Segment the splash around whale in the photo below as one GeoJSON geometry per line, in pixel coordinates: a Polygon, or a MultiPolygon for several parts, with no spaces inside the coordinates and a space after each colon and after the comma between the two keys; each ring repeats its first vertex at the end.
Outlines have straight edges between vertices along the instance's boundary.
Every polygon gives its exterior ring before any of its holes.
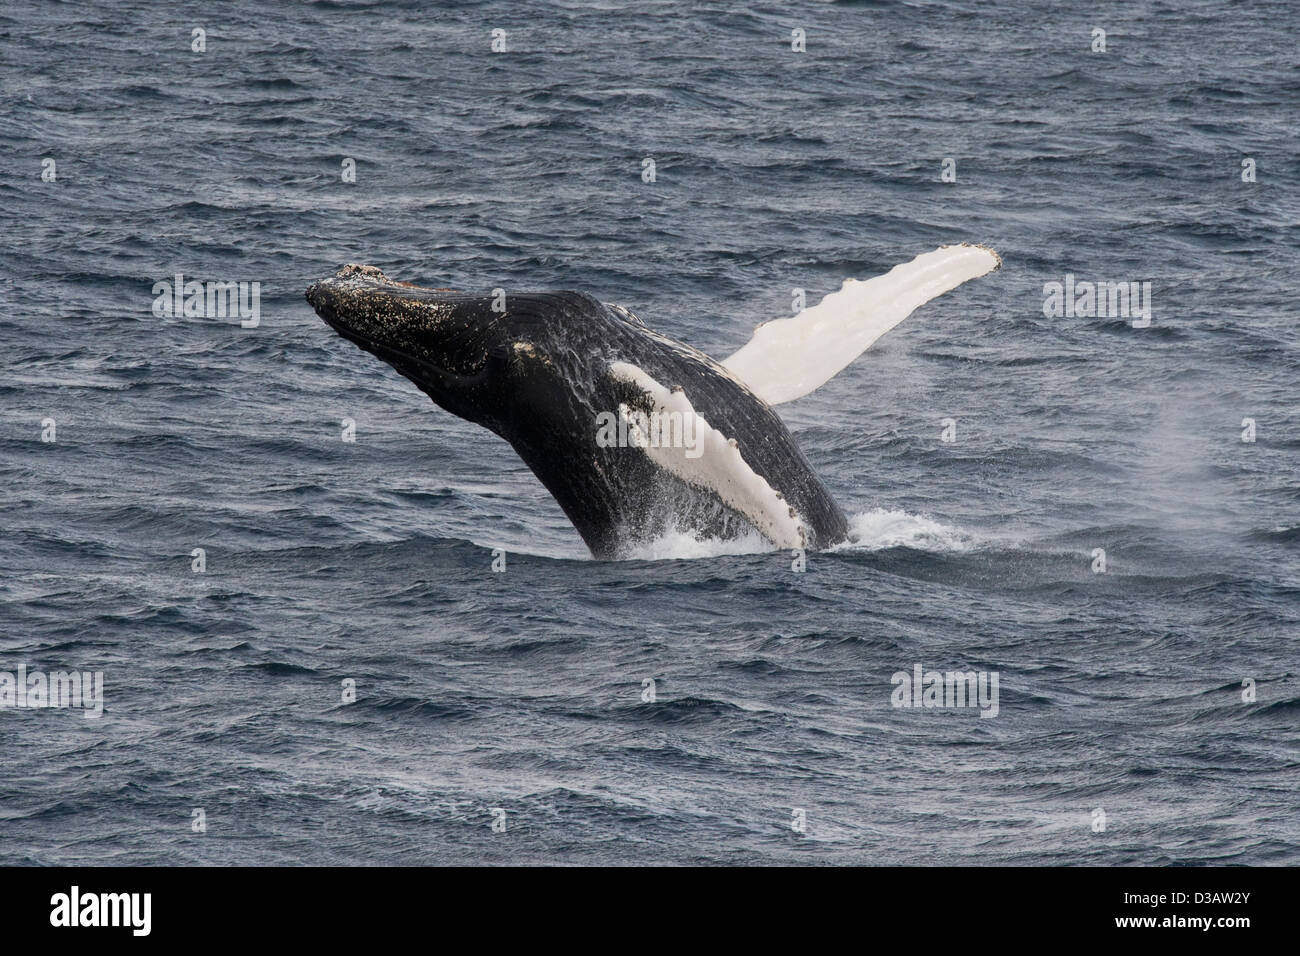
{"type": "Polygon", "coordinates": [[[779,549],[823,549],[844,542],[849,523],[773,407],[818,389],[921,304],[1001,265],[998,255],[986,247],[966,244],[939,248],[867,281],[852,280],[797,316],[760,324],[749,343],[722,362],[652,330],[627,309],[575,291],[466,293],[396,282],[374,266],[348,265],[308,288],[306,298],[323,320],[345,338],[391,365],[444,409],[504,437],[552,495],[597,558],[622,558],[669,532],[726,540],[759,533],[779,549]]]}

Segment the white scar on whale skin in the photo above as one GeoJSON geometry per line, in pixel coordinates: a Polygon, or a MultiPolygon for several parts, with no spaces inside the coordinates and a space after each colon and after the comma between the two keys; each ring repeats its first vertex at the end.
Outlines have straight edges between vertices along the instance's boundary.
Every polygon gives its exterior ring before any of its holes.
{"type": "MultiPolygon", "coordinates": [[[[743,516],[762,534],[778,547],[785,549],[806,548],[808,536],[803,521],[785,499],[746,463],[737,445],[711,426],[694,409],[684,391],[668,389],[635,365],[616,361],[609,366],[611,377],[633,384],[647,395],[660,415],[675,413],[682,415],[682,420],[693,419],[693,429],[682,431],[696,436],[695,448],[651,447],[647,437],[641,448],[655,463],[689,484],[715,493],[723,503],[743,516]]],[[[625,404],[618,410],[630,433],[640,433],[640,426],[625,404]]]]}
{"type": "Polygon", "coordinates": [[[964,244],[943,247],[896,266],[886,274],[864,281],[845,279],[842,288],[791,318],[771,321],[759,326],[748,343],[721,363],[770,406],[801,398],[827,382],[919,306],[969,280],[996,270],[1002,263],[996,252],[983,246],[964,244]]]}

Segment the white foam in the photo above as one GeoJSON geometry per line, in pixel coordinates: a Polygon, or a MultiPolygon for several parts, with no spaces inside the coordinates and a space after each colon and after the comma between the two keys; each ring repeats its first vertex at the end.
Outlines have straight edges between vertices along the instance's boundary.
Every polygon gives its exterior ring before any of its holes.
{"type": "Polygon", "coordinates": [[[921,305],[967,281],[997,269],[1002,262],[996,253],[985,247],[965,244],[943,247],[892,268],[887,274],[864,281],[846,278],[840,290],[827,295],[816,305],[807,308],[794,317],[760,324],[749,343],[721,363],[765,402],[774,405],[802,397],[822,386],[921,305]]]}
{"type": "Polygon", "coordinates": [[[688,531],[672,530],[652,540],[639,543],[629,547],[623,555],[624,559],[651,561],[674,560],[691,560],[731,555],[758,554],[775,550],[772,544],[754,529],[734,539],[722,539],[714,537],[701,538],[688,531]]]}
{"type": "Polygon", "coordinates": [[[880,550],[896,547],[904,547],[935,552],[963,552],[977,547],[977,541],[973,535],[926,516],[911,514],[901,510],[875,509],[849,517],[849,539],[830,550],[880,550]]]}
{"type": "MultiPolygon", "coordinates": [[[[927,516],[913,514],[900,510],[874,509],[850,516],[848,540],[828,549],[833,552],[848,551],[875,551],[898,547],[938,553],[966,552],[979,547],[980,541],[976,536],[927,516]]],[[[732,555],[757,554],[780,550],[755,530],[734,539],[701,538],[688,531],[673,530],[648,541],[632,546],[623,557],[628,559],[652,561],[667,560],[689,560],[732,555]]]]}

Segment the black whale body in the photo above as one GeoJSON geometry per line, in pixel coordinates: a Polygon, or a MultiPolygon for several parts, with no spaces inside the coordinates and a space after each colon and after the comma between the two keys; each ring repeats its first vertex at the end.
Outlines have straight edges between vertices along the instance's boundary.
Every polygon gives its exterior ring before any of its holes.
{"type": "Polygon", "coordinates": [[[422,288],[392,281],[372,266],[344,266],[334,277],[312,284],[306,296],[319,315],[341,335],[393,366],[446,410],[495,432],[509,443],[556,500],[597,558],[615,558],[669,530],[691,531],[700,536],[734,537],[749,530],[752,524],[709,489],[670,473],[637,447],[602,447],[597,438],[597,415],[624,405],[649,411],[646,391],[610,373],[611,363],[631,364],[667,388],[681,387],[694,410],[716,431],[735,441],[745,464],[777,491],[801,521],[802,546],[821,549],[846,539],[847,520],[775,411],[708,355],[653,331],[626,310],[580,292],[472,294],[422,288]]]}

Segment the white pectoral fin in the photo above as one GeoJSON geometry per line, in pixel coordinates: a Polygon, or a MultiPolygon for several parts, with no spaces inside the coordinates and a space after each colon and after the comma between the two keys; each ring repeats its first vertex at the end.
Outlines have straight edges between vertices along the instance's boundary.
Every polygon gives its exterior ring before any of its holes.
{"type": "Polygon", "coordinates": [[[807,535],[801,518],[776,490],[747,464],[735,442],[711,426],[693,407],[683,390],[670,390],[635,365],[614,362],[610,367],[611,377],[633,384],[649,397],[652,407],[650,415],[621,403],[618,411],[631,443],[641,448],[660,467],[693,486],[715,493],[725,505],[744,516],[756,529],[780,548],[806,548],[807,535]]]}
{"type": "Polygon", "coordinates": [[[919,306],[969,280],[996,270],[1002,263],[996,252],[983,246],[964,244],[943,247],[896,266],[886,274],[864,281],[846,279],[842,288],[791,318],[771,321],[759,326],[748,344],[720,363],[770,405],[787,402],[811,393],[836,375],[877,340],[909,316],[919,306]]]}

